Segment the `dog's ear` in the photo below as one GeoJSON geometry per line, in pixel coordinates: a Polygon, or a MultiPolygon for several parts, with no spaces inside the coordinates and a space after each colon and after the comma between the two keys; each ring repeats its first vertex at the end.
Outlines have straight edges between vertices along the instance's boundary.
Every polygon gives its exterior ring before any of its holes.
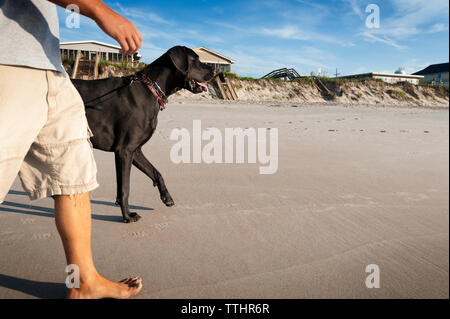
{"type": "Polygon", "coordinates": [[[181,73],[186,74],[188,73],[189,69],[189,63],[188,59],[187,48],[179,46],[172,48],[169,52],[169,57],[171,60],[173,64],[181,73]]]}

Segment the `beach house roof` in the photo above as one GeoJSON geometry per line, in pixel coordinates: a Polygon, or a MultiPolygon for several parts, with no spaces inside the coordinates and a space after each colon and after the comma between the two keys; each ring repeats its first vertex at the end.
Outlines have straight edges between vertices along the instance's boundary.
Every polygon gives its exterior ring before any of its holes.
{"type": "Polygon", "coordinates": [[[431,65],[424,69],[413,74],[416,75],[423,75],[440,73],[449,72],[449,63],[441,63],[439,64],[435,64],[431,65]]]}
{"type": "Polygon", "coordinates": [[[65,48],[71,48],[75,47],[83,49],[89,49],[93,50],[102,51],[105,49],[109,49],[108,51],[112,49],[114,51],[120,51],[121,47],[116,45],[106,43],[98,41],[93,40],[90,40],[86,41],[81,41],[61,42],[60,44],[60,48],[64,49],[65,48]]]}
{"type": "Polygon", "coordinates": [[[205,63],[218,64],[234,64],[235,62],[234,60],[214,51],[211,50],[204,47],[200,47],[193,49],[199,56],[201,62],[205,63]]]}

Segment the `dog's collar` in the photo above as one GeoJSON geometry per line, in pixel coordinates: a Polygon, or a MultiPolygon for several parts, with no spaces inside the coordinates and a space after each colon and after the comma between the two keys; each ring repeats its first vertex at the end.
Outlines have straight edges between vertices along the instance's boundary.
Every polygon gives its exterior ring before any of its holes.
{"type": "Polygon", "coordinates": [[[165,105],[167,102],[167,97],[158,84],[150,79],[142,72],[138,72],[130,77],[130,85],[134,82],[138,81],[144,83],[152,93],[158,102],[160,106],[161,111],[165,110],[165,105]]]}

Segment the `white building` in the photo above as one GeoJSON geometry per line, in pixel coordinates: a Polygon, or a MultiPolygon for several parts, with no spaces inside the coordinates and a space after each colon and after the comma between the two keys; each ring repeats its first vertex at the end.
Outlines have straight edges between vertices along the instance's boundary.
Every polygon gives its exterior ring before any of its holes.
{"type": "Polygon", "coordinates": [[[125,56],[120,53],[121,47],[119,46],[91,40],[92,41],[60,42],[60,50],[62,59],[67,58],[65,59],[76,60],[77,53],[80,52],[85,60],[95,60],[97,53],[100,57],[101,61],[106,61],[115,63],[126,62],[137,62],[140,60],[141,56],[137,53],[132,56],[125,56]]]}
{"type": "Polygon", "coordinates": [[[424,78],[422,75],[409,75],[402,71],[399,70],[394,73],[384,73],[374,72],[361,74],[344,76],[339,78],[356,79],[365,79],[369,78],[382,80],[385,82],[389,83],[408,82],[418,86],[420,80],[424,78]]]}

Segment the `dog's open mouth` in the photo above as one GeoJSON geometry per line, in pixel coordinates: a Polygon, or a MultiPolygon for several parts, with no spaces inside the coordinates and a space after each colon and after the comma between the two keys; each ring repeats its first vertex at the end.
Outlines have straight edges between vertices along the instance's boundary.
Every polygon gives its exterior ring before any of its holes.
{"type": "Polygon", "coordinates": [[[195,80],[191,80],[190,83],[190,87],[192,92],[194,93],[198,93],[207,92],[208,90],[207,86],[195,80]]]}

